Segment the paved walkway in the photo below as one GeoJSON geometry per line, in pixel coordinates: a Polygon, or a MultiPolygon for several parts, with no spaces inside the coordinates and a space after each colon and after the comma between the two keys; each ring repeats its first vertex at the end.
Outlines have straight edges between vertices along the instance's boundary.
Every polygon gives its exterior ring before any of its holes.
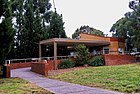
{"type": "Polygon", "coordinates": [[[116,92],[102,89],[89,87],[85,86],[83,86],[75,84],[64,82],[56,80],[50,79],[43,77],[41,77],[42,75],[37,74],[30,71],[30,67],[28,68],[15,69],[11,71],[11,76],[13,77],[17,77],[27,80],[32,83],[34,83],[39,86],[53,93],[58,94],[121,94],[118,92],[116,92]]]}

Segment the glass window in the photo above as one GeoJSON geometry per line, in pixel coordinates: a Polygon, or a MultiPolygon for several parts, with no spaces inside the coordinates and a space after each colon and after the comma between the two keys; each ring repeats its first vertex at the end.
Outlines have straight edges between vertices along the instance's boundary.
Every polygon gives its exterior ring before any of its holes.
{"type": "Polygon", "coordinates": [[[124,53],[123,52],[123,48],[118,48],[119,55],[120,54],[124,53]]]}
{"type": "Polygon", "coordinates": [[[110,50],[109,52],[109,47],[104,47],[103,50],[104,55],[105,54],[109,54],[110,50]]]}

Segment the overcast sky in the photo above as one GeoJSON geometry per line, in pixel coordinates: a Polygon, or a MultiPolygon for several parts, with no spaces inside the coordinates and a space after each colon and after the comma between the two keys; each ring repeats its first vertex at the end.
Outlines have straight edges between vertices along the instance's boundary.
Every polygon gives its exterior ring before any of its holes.
{"type": "Polygon", "coordinates": [[[63,20],[65,23],[65,25],[64,25],[66,33],[68,37],[72,37],[71,36],[77,28],[80,28],[80,26],[87,25],[96,29],[98,29],[102,31],[106,34],[108,34],[111,27],[117,20],[124,16],[124,14],[130,10],[128,6],[129,2],[129,0],[55,0],[55,5],[58,13],[63,15],[63,20]]]}

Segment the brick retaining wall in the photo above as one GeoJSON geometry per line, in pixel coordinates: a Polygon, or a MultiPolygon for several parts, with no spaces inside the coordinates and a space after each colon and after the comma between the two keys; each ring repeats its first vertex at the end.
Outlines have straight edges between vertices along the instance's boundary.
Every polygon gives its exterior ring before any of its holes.
{"type": "Polygon", "coordinates": [[[117,65],[130,64],[136,62],[136,57],[127,55],[103,55],[105,59],[106,65],[107,66],[117,65]]]}
{"type": "Polygon", "coordinates": [[[39,74],[46,75],[48,74],[48,70],[47,66],[48,68],[48,63],[41,62],[37,63],[39,62],[36,63],[32,63],[31,66],[31,71],[32,71],[39,74]]]}
{"type": "Polygon", "coordinates": [[[15,69],[22,68],[31,67],[31,63],[33,62],[27,62],[25,63],[11,63],[10,66],[11,69],[15,69]]]}
{"type": "MultiPolygon", "coordinates": [[[[50,70],[54,70],[54,60],[50,60],[46,62],[43,61],[41,62],[32,63],[31,66],[31,71],[36,72],[34,73],[38,73],[44,75],[48,75],[48,71],[50,70]]],[[[57,60],[57,65],[61,64],[60,63],[60,60],[57,60]]]]}

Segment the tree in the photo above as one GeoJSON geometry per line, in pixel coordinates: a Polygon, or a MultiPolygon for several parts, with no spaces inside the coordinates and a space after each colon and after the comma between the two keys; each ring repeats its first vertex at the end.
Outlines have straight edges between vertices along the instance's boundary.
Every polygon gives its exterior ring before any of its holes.
{"type": "Polygon", "coordinates": [[[83,44],[78,44],[80,45],[76,46],[76,50],[75,54],[76,58],[76,65],[79,66],[86,64],[88,64],[88,61],[90,57],[89,49],[83,44]]]}
{"type": "Polygon", "coordinates": [[[0,24],[0,64],[1,66],[4,62],[4,61],[9,53],[11,49],[11,45],[12,45],[14,39],[15,31],[13,28],[12,19],[12,14],[11,10],[10,1],[8,0],[1,0],[0,3],[0,21],[1,19],[0,24]]]}
{"type": "Polygon", "coordinates": [[[48,18],[47,20],[45,17],[45,16],[48,12],[48,11],[51,7],[51,3],[50,5],[49,0],[11,0],[13,1],[12,6],[12,10],[14,14],[14,19],[15,17],[16,21],[14,25],[16,29],[16,34],[14,42],[13,48],[9,57],[10,59],[11,55],[13,55],[15,54],[14,58],[21,58],[34,57],[38,57],[38,45],[39,41],[44,40],[42,39],[47,39],[47,31],[45,23],[47,23],[48,18]],[[15,46],[15,49],[14,47],[15,46]]]}
{"type": "Polygon", "coordinates": [[[23,24],[23,29],[21,33],[20,45],[21,51],[21,56],[24,56],[20,58],[34,57],[38,57],[39,49],[38,50],[38,45],[39,41],[44,40],[42,39],[46,39],[46,31],[43,26],[43,21],[39,8],[35,8],[35,11],[34,9],[33,0],[26,0],[25,4],[25,8],[24,8],[25,10],[23,24]]]}
{"type": "Polygon", "coordinates": [[[130,30],[129,31],[130,24],[131,22],[127,19],[129,18],[125,17],[120,19],[114,24],[113,25],[110,30],[110,32],[113,32],[112,36],[115,37],[124,38],[126,41],[126,51],[131,51],[133,47],[132,48],[131,37],[128,35],[130,30]]]}
{"type": "Polygon", "coordinates": [[[21,54],[21,51],[22,53],[20,46],[21,48],[20,44],[21,40],[20,42],[21,38],[21,33],[23,29],[23,25],[24,15],[23,16],[24,12],[24,0],[10,0],[12,1],[11,5],[12,9],[11,7],[13,13],[14,23],[13,22],[14,26],[14,27],[16,31],[16,35],[15,35],[13,43],[12,48],[8,56],[8,59],[19,58],[20,58],[21,54]]]}
{"type": "Polygon", "coordinates": [[[66,38],[66,34],[64,28],[64,24],[63,20],[62,15],[60,15],[55,12],[51,12],[50,17],[49,24],[49,28],[48,32],[49,36],[48,34],[49,38],[66,38]]]}
{"type": "MultiPolygon", "coordinates": [[[[10,0],[13,1],[12,6],[12,11],[14,14],[14,18],[16,21],[14,24],[14,26],[16,30],[16,34],[15,39],[13,42],[14,44],[10,53],[9,57],[10,59],[14,55],[15,58],[27,58],[38,57],[38,45],[39,41],[49,38],[56,37],[66,37],[66,36],[63,25],[64,25],[64,23],[61,16],[55,12],[55,13],[49,11],[51,7],[51,3],[48,2],[51,0],[10,0]]],[[[46,47],[43,48],[41,48],[46,50],[46,47]]]]}
{"type": "Polygon", "coordinates": [[[81,32],[91,34],[99,35],[100,36],[104,36],[103,32],[101,31],[88,26],[84,26],[86,25],[82,26],[79,28],[78,27],[74,33],[73,35],[72,33],[72,38],[74,39],[78,37],[81,32]]]}
{"type": "Polygon", "coordinates": [[[140,0],[131,0],[129,3],[129,8],[134,10],[134,12],[137,8],[138,5],[139,7],[140,3],[140,0]]]}
{"type": "Polygon", "coordinates": [[[113,32],[115,33],[113,34],[117,37],[125,38],[128,46],[128,50],[131,51],[133,47],[134,48],[140,48],[140,5],[138,4],[137,6],[133,7],[134,11],[126,13],[125,16],[126,17],[119,20],[114,24],[113,25],[110,31],[113,32]]]}
{"type": "Polygon", "coordinates": [[[114,24],[113,25],[110,30],[110,32],[113,32],[113,37],[127,38],[125,37],[127,37],[127,33],[129,24],[128,22],[129,22],[127,18],[125,17],[120,19],[114,24]]]}
{"type": "Polygon", "coordinates": [[[129,30],[129,35],[131,38],[133,47],[136,48],[140,48],[140,5],[136,7],[138,8],[134,9],[136,10],[132,12],[128,17],[129,21],[131,22],[129,28],[130,32],[129,30]]]}

